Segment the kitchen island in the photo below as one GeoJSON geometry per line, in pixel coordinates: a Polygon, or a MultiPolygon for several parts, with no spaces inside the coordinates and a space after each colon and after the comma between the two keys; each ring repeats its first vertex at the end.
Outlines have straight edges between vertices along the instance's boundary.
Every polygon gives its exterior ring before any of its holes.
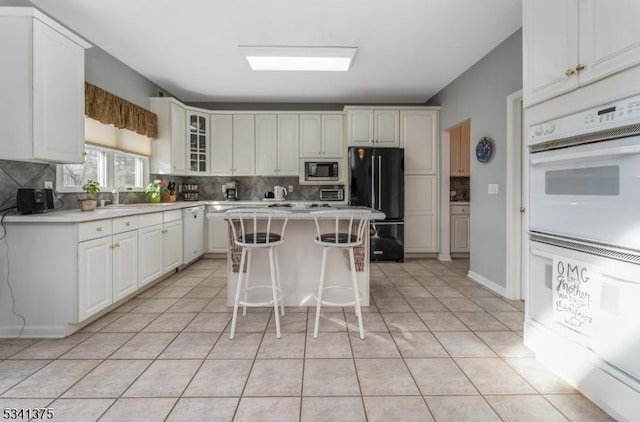
{"type": "MultiPolygon", "coordinates": [[[[286,229],[284,245],[277,246],[284,305],[293,307],[306,306],[315,306],[316,302],[314,296],[317,291],[321,264],[322,248],[314,243],[317,232],[312,211],[335,209],[364,209],[360,207],[349,207],[345,205],[339,205],[332,207],[315,207],[302,203],[297,203],[285,209],[292,210],[286,229]]],[[[351,285],[348,254],[343,251],[331,250],[327,256],[326,285],[351,285]]],[[[355,250],[358,285],[362,296],[362,306],[369,306],[369,253],[368,230],[365,230],[363,246],[355,250]]],[[[241,250],[230,240],[227,255],[228,305],[232,306],[238,275],[241,250]]],[[[249,285],[270,285],[270,278],[267,251],[256,251],[253,255],[249,285]]],[[[338,290],[331,299],[335,302],[347,302],[352,297],[350,292],[338,290]]],[[[224,211],[214,212],[210,211],[206,217],[211,220],[225,219],[224,211]]],[[[372,209],[371,219],[384,219],[384,213],[372,209]]],[[[264,297],[251,297],[250,300],[259,302],[264,297]]]]}

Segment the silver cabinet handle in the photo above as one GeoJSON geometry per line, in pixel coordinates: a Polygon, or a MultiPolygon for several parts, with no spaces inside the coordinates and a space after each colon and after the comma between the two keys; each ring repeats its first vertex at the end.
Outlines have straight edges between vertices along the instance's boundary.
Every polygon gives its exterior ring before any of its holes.
{"type": "Polygon", "coordinates": [[[125,225],[127,226],[130,226],[131,224],[131,223],[127,221],[126,223],[125,221],[125,225]]]}
{"type": "Polygon", "coordinates": [[[96,231],[101,232],[102,232],[102,227],[100,226],[96,228],[96,231]]]}

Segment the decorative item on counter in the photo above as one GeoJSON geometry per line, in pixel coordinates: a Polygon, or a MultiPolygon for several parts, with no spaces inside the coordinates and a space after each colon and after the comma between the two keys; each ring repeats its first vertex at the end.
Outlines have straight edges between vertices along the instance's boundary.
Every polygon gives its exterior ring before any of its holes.
{"type": "Polygon", "coordinates": [[[159,203],[161,198],[161,185],[162,181],[159,179],[155,179],[150,183],[146,186],[144,193],[148,197],[148,202],[153,203],[159,203]]]}
{"type": "Polygon", "coordinates": [[[86,192],[86,196],[82,199],[78,199],[78,203],[79,207],[82,211],[91,211],[96,208],[97,200],[96,196],[99,191],[100,193],[99,182],[92,180],[88,180],[81,188],[86,192]]]}
{"type": "Polygon", "coordinates": [[[176,202],[176,186],[175,182],[163,179],[161,182],[161,202],[176,202]]]}
{"type": "Polygon", "coordinates": [[[194,179],[188,179],[182,186],[183,199],[186,201],[197,201],[199,198],[199,186],[194,179]]]}

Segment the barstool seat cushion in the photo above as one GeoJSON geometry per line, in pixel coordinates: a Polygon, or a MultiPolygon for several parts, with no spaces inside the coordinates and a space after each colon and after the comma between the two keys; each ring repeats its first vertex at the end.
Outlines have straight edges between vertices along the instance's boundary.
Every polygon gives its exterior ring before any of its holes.
{"type": "MultiPolygon", "coordinates": [[[[239,242],[244,243],[249,243],[249,244],[253,243],[262,244],[267,243],[267,233],[263,232],[259,232],[257,233],[251,233],[247,234],[244,238],[241,235],[238,239],[239,242]]],[[[268,243],[277,242],[281,240],[281,235],[274,233],[269,233],[268,238],[268,243]]]]}
{"type": "Polygon", "coordinates": [[[326,243],[339,243],[337,244],[346,243],[353,243],[358,241],[357,235],[353,234],[349,235],[348,233],[338,233],[338,238],[336,242],[336,233],[327,233],[321,235],[319,240],[326,243]]]}

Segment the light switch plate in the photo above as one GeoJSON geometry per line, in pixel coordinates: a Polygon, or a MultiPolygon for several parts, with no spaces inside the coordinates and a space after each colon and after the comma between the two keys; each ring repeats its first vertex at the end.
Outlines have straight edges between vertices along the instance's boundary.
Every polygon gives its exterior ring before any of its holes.
{"type": "Polygon", "coordinates": [[[47,189],[53,189],[53,181],[45,181],[44,184],[44,188],[47,189]]]}
{"type": "Polygon", "coordinates": [[[499,185],[497,184],[488,184],[488,194],[497,195],[499,191],[499,185]]]}

